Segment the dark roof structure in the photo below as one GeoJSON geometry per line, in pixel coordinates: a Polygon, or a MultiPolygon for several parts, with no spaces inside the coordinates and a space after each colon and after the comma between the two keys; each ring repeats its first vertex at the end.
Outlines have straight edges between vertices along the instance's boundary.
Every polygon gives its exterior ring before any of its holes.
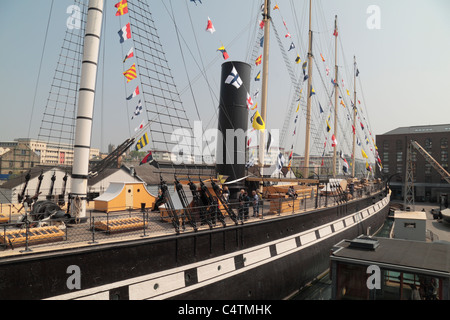
{"type": "Polygon", "coordinates": [[[445,132],[450,133],[450,124],[442,124],[440,125],[424,125],[420,126],[402,127],[397,128],[386,133],[384,135],[410,134],[431,133],[436,133],[445,132]]]}
{"type": "Polygon", "coordinates": [[[378,242],[378,246],[373,250],[355,247],[351,245],[352,241],[344,240],[335,246],[341,248],[332,253],[331,260],[347,261],[350,263],[389,265],[390,268],[396,268],[401,269],[404,267],[412,268],[425,273],[440,273],[450,277],[450,243],[442,242],[427,242],[388,238],[379,238],[375,237],[371,240],[378,242]]]}

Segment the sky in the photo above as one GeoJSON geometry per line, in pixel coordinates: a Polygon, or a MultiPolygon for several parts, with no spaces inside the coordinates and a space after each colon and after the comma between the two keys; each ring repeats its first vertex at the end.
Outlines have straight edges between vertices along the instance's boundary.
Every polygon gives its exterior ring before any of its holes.
{"type": "MultiPolygon", "coordinates": [[[[445,0],[313,0],[312,14],[313,54],[322,71],[314,70],[313,85],[322,105],[327,106],[325,88],[318,73],[322,72],[326,63],[334,71],[334,19],[337,14],[339,31],[338,64],[348,89],[353,93],[353,59],[355,55],[360,73],[357,83],[358,99],[363,100],[363,111],[367,118],[373,136],[385,133],[398,127],[450,123],[447,95],[449,89],[450,25],[450,2],[445,0]],[[326,61],[323,65],[318,53],[323,53],[326,61]]],[[[198,119],[188,79],[196,79],[192,87],[203,125],[208,128],[216,126],[222,57],[217,50],[223,43],[232,61],[245,61],[253,48],[253,35],[257,28],[257,18],[261,0],[203,0],[202,4],[184,0],[148,0],[173,77],[190,120],[198,119]],[[174,24],[170,16],[171,4],[183,44],[180,49],[174,24]],[[213,35],[205,31],[208,16],[217,30],[213,35]],[[207,80],[201,76],[197,65],[207,66],[207,80]]],[[[0,141],[7,141],[19,138],[37,138],[41,121],[69,16],[66,9],[72,4],[71,0],[55,0],[51,12],[52,0],[20,0],[3,2],[0,17],[3,25],[10,26],[0,31],[1,50],[0,105],[0,141]],[[47,39],[45,35],[50,11],[51,17],[47,39]]],[[[105,59],[100,66],[97,87],[101,94],[96,99],[92,145],[105,152],[108,144],[118,145],[133,134],[137,124],[129,119],[135,106],[124,99],[130,88],[124,88],[122,61],[128,47],[119,44],[117,32],[126,21],[126,17],[115,17],[115,0],[106,0],[105,5],[106,27],[103,31],[105,38],[105,59]]],[[[293,97],[292,87],[283,58],[275,36],[271,33],[267,128],[280,128],[293,97]]],[[[308,30],[308,0],[278,0],[271,2],[271,6],[278,5],[281,10],[272,12],[273,21],[287,50],[290,39],[284,38],[283,18],[301,57],[306,57],[308,30]]],[[[286,52],[290,59],[294,53],[286,52]]]]}

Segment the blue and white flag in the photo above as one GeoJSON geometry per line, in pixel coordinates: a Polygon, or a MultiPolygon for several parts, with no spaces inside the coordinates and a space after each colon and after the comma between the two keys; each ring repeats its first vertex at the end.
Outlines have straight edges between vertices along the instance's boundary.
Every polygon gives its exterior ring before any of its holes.
{"type": "Polygon", "coordinates": [[[232,70],[232,71],[225,81],[226,84],[230,84],[234,86],[238,89],[239,89],[242,84],[242,81],[234,66],[232,70]]]}
{"type": "Polygon", "coordinates": [[[140,99],[139,102],[135,109],[134,114],[131,119],[134,119],[135,116],[139,116],[141,114],[142,108],[142,104],[140,99]]]}
{"type": "Polygon", "coordinates": [[[120,38],[120,43],[124,43],[127,39],[131,39],[131,30],[130,23],[127,23],[118,33],[118,34],[120,38]]]}
{"type": "Polygon", "coordinates": [[[277,174],[282,172],[281,171],[284,165],[285,159],[282,153],[280,152],[277,158],[277,161],[276,168],[273,174],[277,174]]]}
{"type": "Polygon", "coordinates": [[[254,166],[255,164],[255,158],[254,160],[253,155],[251,159],[249,159],[249,161],[245,164],[245,168],[249,168],[254,166]]]}

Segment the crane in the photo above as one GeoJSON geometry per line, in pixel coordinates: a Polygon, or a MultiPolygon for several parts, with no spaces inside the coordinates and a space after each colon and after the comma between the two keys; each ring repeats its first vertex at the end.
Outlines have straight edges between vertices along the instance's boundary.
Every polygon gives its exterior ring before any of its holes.
{"type": "Polygon", "coordinates": [[[408,205],[412,205],[414,212],[414,189],[413,180],[412,159],[411,161],[413,148],[419,152],[425,159],[441,176],[444,180],[450,183],[450,174],[429,154],[416,140],[411,140],[407,148],[406,170],[405,181],[405,190],[404,205],[405,209],[408,205]]]}

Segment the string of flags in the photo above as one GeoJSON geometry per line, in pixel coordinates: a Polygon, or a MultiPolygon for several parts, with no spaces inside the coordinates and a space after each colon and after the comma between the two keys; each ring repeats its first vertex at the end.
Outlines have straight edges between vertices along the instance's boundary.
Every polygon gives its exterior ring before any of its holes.
{"type": "MultiPolygon", "coordinates": [[[[247,105],[248,111],[252,113],[250,120],[253,130],[265,130],[265,124],[258,110],[258,100],[259,88],[256,88],[252,96],[248,91],[247,94],[247,105]]],[[[289,41],[287,52],[296,51],[296,47],[292,39],[293,36],[288,28],[287,24],[283,17],[279,6],[275,5],[272,10],[278,12],[285,28],[285,39],[289,41]]],[[[233,86],[237,89],[240,89],[243,83],[234,67],[224,82],[233,86]]],[[[301,55],[296,52],[294,60],[296,65],[302,65],[303,81],[306,81],[309,77],[306,71],[308,64],[307,62],[302,63],[301,55]]],[[[330,115],[326,120],[326,132],[331,135],[331,147],[339,146],[336,136],[330,133],[331,129],[329,121],[330,115]]],[[[212,35],[216,32],[213,22],[210,17],[207,17],[206,27],[204,30],[212,35]]],[[[321,61],[324,65],[324,69],[327,77],[330,76],[330,69],[327,63],[326,57],[320,52],[321,61]]],[[[224,60],[231,58],[223,44],[222,44],[217,50],[221,53],[224,60]]],[[[347,110],[347,120],[352,119],[348,113],[351,110],[345,106],[344,98],[340,97],[340,105],[347,110]]],[[[258,83],[261,79],[261,70],[255,69],[254,81],[258,83]]],[[[260,53],[254,61],[254,66],[259,67],[262,63],[262,56],[260,53]]],[[[347,173],[349,165],[345,158],[341,157],[343,164],[343,171],[347,173]]],[[[295,137],[298,123],[298,114],[297,114],[294,120],[294,128],[292,136],[295,137]]],[[[313,86],[310,86],[308,92],[309,97],[315,96],[316,92],[313,86]]],[[[259,30],[263,30],[265,25],[264,20],[259,20],[259,30]]],[[[358,117],[362,131],[367,130],[358,114],[358,117]]],[[[324,112],[319,100],[317,100],[319,108],[319,114],[323,114],[324,112]]],[[[293,144],[288,161],[290,168],[293,152],[293,144]]],[[[338,86],[338,79],[330,79],[333,86],[338,86]]],[[[250,166],[254,164],[254,153],[247,164],[250,166]]],[[[264,36],[262,35],[259,40],[260,49],[264,43],[264,36]]],[[[338,37],[338,31],[336,27],[333,32],[333,36],[338,37]]],[[[375,149],[375,157],[381,166],[377,152],[375,149]]],[[[349,89],[344,89],[349,98],[351,95],[349,89]]],[[[356,128],[351,124],[353,134],[356,135],[356,128]]],[[[357,137],[358,146],[363,150],[360,140],[357,137]]],[[[352,109],[357,110],[355,104],[351,101],[352,109]]],[[[369,137],[365,136],[366,146],[369,142],[369,137]]],[[[345,87],[344,79],[341,79],[343,89],[345,87]]],[[[269,150],[270,142],[269,138],[266,150],[269,150]]],[[[249,138],[246,145],[250,146],[251,138],[249,138]]],[[[325,137],[324,150],[324,155],[327,142],[325,137]]],[[[356,69],[356,76],[359,76],[359,69],[356,69]]],[[[299,102],[296,113],[299,112],[300,104],[299,102]]],[[[376,150],[377,149],[373,137],[372,139],[376,150]]],[[[198,5],[195,0],[190,1],[198,5]]],[[[300,90],[300,98],[296,101],[300,101],[301,91],[300,90]]],[[[358,104],[362,104],[358,99],[358,104]]],[[[263,12],[263,5],[261,8],[263,12]]],[[[197,1],[201,4],[200,0],[197,1]]]]}
{"type": "MultiPolygon", "coordinates": [[[[131,23],[129,22],[118,31],[119,42],[124,45],[127,40],[132,39],[131,23]]],[[[126,79],[127,84],[131,82],[137,78],[137,70],[136,63],[133,63],[123,74],[126,79]]],[[[127,0],[122,0],[114,5],[117,9],[116,16],[122,16],[128,14],[128,4],[127,0]]],[[[149,136],[147,132],[145,132],[136,143],[135,150],[138,151],[142,149],[149,144],[149,136]]],[[[138,118],[142,113],[143,108],[142,104],[142,100],[139,100],[132,115],[131,120],[138,118]]],[[[131,47],[128,51],[123,60],[123,64],[127,63],[131,59],[135,57],[134,47],[131,47]]],[[[135,98],[140,95],[139,84],[130,95],[126,97],[126,101],[131,101],[135,98]]],[[[145,122],[143,119],[140,124],[135,128],[135,132],[142,130],[145,126],[145,122]]],[[[142,164],[149,162],[150,157],[151,153],[143,159],[148,159],[140,163],[142,164]]]]}

